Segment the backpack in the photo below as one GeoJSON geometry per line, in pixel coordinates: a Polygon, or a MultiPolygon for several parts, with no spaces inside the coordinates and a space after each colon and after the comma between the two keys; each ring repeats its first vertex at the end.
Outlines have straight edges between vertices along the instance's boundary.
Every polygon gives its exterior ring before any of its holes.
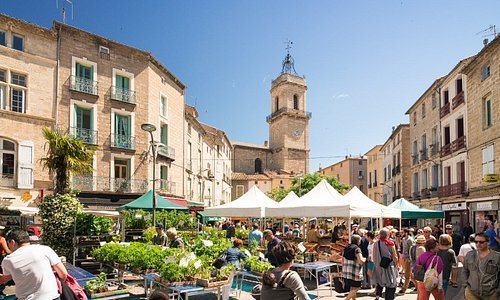
{"type": "MultiPolygon", "coordinates": [[[[285,289],[289,290],[288,288],[284,286],[284,283],[285,281],[292,273],[289,269],[286,273],[282,274],[282,275],[279,281],[276,286],[271,289],[276,290],[281,290],[285,289]]],[[[259,283],[252,288],[251,294],[254,299],[260,300],[262,288],[262,283],[259,283]]]]}
{"type": "Polygon", "coordinates": [[[435,255],[431,261],[429,268],[426,271],[424,277],[424,281],[425,289],[430,292],[437,288],[439,281],[439,275],[437,269],[437,267],[438,263],[436,263],[433,267],[434,260],[439,256],[435,255]]]}
{"type": "Polygon", "coordinates": [[[416,260],[416,255],[417,245],[412,245],[410,249],[410,260],[412,264],[414,264],[416,260]]]}

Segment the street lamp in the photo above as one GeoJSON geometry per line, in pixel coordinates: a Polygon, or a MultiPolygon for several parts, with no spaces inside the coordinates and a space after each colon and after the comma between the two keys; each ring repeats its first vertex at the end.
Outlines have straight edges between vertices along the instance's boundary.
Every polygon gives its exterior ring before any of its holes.
{"type": "Polygon", "coordinates": [[[153,205],[152,209],[153,219],[153,226],[156,226],[156,204],[157,206],[156,200],[155,183],[156,177],[155,179],[156,171],[155,173],[156,165],[156,151],[154,143],[153,132],[156,131],[156,125],[146,123],[141,125],[141,129],[147,132],[149,132],[151,139],[151,144],[153,159],[153,205]]]}

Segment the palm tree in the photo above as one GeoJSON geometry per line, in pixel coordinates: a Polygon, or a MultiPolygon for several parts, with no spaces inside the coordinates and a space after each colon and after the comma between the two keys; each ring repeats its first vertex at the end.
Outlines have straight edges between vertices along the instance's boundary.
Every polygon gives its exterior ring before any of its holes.
{"type": "Polygon", "coordinates": [[[98,147],[86,145],[83,141],[72,136],[65,132],[44,128],[43,133],[44,137],[46,140],[45,148],[47,151],[46,157],[40,159],[44,169],[46,168],[55,173],[56,179],[54,194],[62,194],[68,191],[68,178],[70,174],[83,174],[91,172],[93,169],[92,163],[93,157],[93,153],[98,147]]]}

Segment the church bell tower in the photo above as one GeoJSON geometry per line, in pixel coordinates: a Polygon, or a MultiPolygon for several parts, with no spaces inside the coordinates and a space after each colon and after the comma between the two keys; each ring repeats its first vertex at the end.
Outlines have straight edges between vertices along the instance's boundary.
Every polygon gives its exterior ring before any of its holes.
{"type": "Polygon", "coordinates": [[[300,77],[295,70],[294,61],[290,53],[290,48],[291,42],[288,42],[287,50],[287,54],[282,64],[282,70],[279,76],[272,81],[270,93],[271,97],[271,114],[266,118],[269,125],[269,146],[273,154],[273,169],[289,172],[296,174],[300,173],[305,174],[309,172],[309,161],[308,124],[311,117],[311,113],[306,111],[306,94],[307,88],[305,77],[300,77]]]}

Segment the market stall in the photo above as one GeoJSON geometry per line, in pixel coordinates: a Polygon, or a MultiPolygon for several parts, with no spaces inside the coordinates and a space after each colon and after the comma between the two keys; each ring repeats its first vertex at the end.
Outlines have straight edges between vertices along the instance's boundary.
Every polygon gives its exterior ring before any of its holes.
{"type": "MultiPolygon", "coordinates": [[[[422,208],[415,205],[403,198],[400,198],[389,205],[388,207],[397,209],[401,211],[401,219],[435,219],[444,218],[444,211],[433,210],[422,208]]],[[[387,216],[388,219],[392,217],[387,216]]]]}
{"type": "MultiPolygon", "coordinates": [[[[129,209],[133,209],[152,210],[153,208],[153,190],[151,189],[145,194],[133,201],[118,208],[118,211],[129,209]]],[[[156,209],[175,210],[188,210],[188,208],[184,206],[179,205],[168,200],[155,192],[156,204],[156,209]]]]}

